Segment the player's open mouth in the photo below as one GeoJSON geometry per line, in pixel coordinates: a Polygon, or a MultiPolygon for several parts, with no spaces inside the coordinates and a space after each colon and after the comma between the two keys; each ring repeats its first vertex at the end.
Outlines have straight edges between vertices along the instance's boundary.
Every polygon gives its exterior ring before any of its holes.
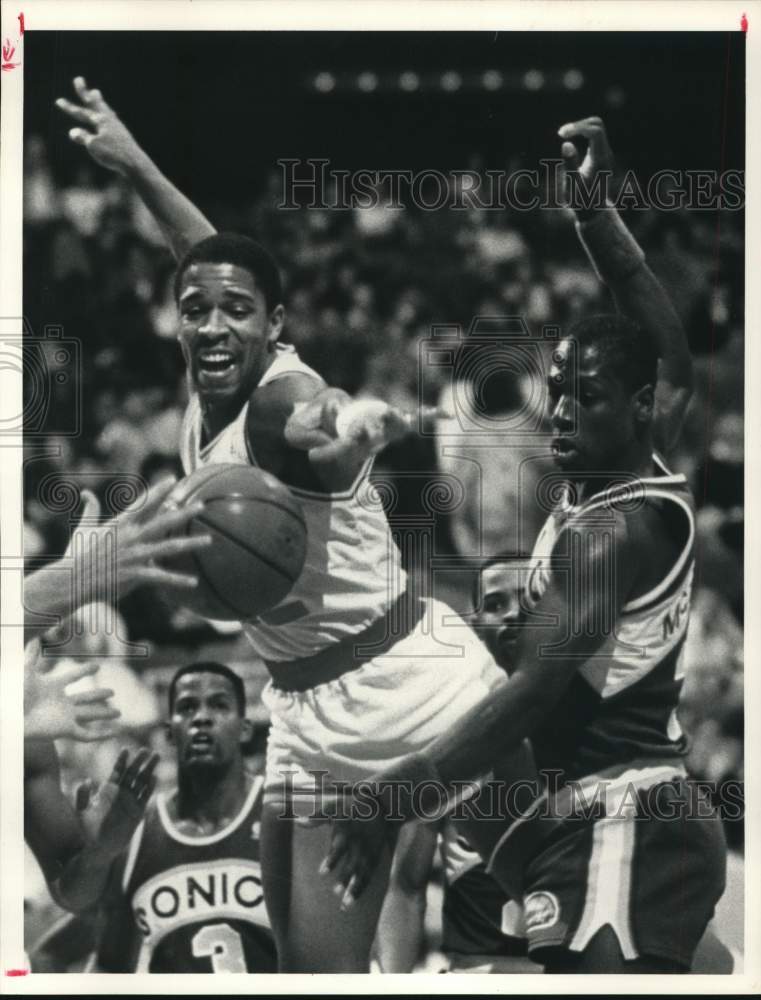
{"type": "Polygon", "coordinates": [[[213,740],[211,736],[204,734],[196,734],[191,737],[190,746],[192,751],[196,753],[201,753],[210,752],[213,746],[213,740]]]}
{"type": "Polygon", "coordinates": [[[230,374],[236,366],[236,361],[235,356],[230,352],[225,350],[204,351],[197,355],[197,364],[199,375],[202,375],[213,378],[222,378],[230,374]]]}

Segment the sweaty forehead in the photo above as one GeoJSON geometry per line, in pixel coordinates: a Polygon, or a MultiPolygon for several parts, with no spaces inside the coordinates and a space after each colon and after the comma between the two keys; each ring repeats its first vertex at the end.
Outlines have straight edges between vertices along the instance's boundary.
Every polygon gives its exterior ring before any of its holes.
{"type": "Polygon", "coordinates": [[[201,696],[209,696],[219,694],[223,694],[235,699],[235,692],[231,682],[228,678],[212,672],[193,672],[181,676],[178,680],[175,687],[175,701],[184,695],[201,696]]]}
{"type": "Polygon", "coordinates": [[[235,264],[226,263],[194,262],[185,271],[182,276],[181,287],[181,295],[194,288],[223,290],[229,288],[241,289],[248,292],[252,295],[256,295],[258,288],[255,277],[248,269],[235,264]]]}

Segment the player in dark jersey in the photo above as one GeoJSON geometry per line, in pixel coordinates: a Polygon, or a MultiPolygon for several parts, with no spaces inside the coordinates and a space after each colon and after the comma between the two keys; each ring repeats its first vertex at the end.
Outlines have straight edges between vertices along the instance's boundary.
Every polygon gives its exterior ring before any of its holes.
{"type": "MultiPolygon", "coordinates": [[[[427,888],[438,842],[443,868],[443,893],[441,923],[441,949],[447,959],[447,968],[440,971],[503,974],[542,972],[542,967],[529,959],[522,904],[509,898],[455,823],[447,820],[438,827],[431,823],[408,824],[399,834],[387,896],[379,925],[377,951],[382,972],[411,972],[423,951],[427,888]]],[[[521,623],[527,559],[501,553],[487,560],[477,573],[473,593],[474,612],[472,623],[508,675],[512,672],[512,654],[521,623]]],[[[700,974],[726,974],[732,972],[737,958],[719,939],[713,927],[707,929],[697,949],[692,969],[700,974]]]]}
{"type": "MultiPolygon", "coordinates": [[[[689,970],[694,952],[723,891],[726,850],[720,821],[686,779],[676,712],[681,681],[680,654],[686,632],[693,564],[694,518],[686,481],[668,471],[661,456],[674,444],[691,390],[691,361],[682,327],[663,289],[645,264],[643,252],[613,209],[581,212],[578,231],[600,275],[614,295],[621,313],[582,320],[557,346],[548,379],[558,483],[564,483],[563,498],[552,510],[535,549],[526,600],[532,608],[515,649],[515,670],[506,685],[482,702],[431,748],[378,776],[379,817],[375,820],[337,822],[325,866],[337,872],[338,889],[359,895],[387,836],[392,780],[454,791],[453,783],[484,775],[530,735],[540,764],[555,771],[548,799],[538,801],[534,816],[549,811],[554,821],[506,823],[500,839],[495,822],[472,822],[469,835],[507,892],[521,891],[530,954],[552,972],[680,972],[689,970]],[[587,795],[603,799],[598,809],[572,809],[581,784],[587,795]]],[[[561,128],[562,154],[570,171],[591,191],[612,159],[601,120],[592,117],[561,128]],[[581,166],[573,139],[589,142],[581,166]]],[[[408,796],[407,817],[416,797],[408,796]]]]}
{"type": "Polygon", "coordinates": [[[168,734],[177,752],[177,788],[167,795],[157,794],[150,804],[128,847],[111,868],[104,898],[104,924],[97,955],[97,970],[109,972],[220,973],[277,972],[275,946],[262,893],[259,837],[261,821],[261,779],[246,771],[242,747],[252,736],[251,722],[245,717],[245,695],[242,680],[226,666],[209,662],[180,667],[170,684],[168,734]]]}

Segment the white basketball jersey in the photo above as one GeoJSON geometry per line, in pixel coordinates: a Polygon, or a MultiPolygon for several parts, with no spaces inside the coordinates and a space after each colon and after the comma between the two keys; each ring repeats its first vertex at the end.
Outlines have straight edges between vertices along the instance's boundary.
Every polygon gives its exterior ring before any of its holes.
{"type": "MultiPolygon", "coordinates": [[[[243,626],[257,653],[265,660],[286,661],[309,656],[348,636],[356,634],[382,615],[404,589],[406,577],[382,507],[381,499],[367,479],[369,462],[351,489],[341,494],[324,494],[288,487],[302,505],[308,531],[306,560],[302,573],[290,593],[278,606],[243,626]]],[[[203,465],[215,463],[257,464],[248,444],[246,429],[248,405],[211,441],[201,448],[202,419],[200,400],[195,392],[190,399],[183,422],[180,457],[187,475],[203,465]]],[[[276,357],[259,382],[259,387],[291,373],[305,374],[319,380],[317,373],[302,361],[290,345],[278,345],[276,357]]]]}

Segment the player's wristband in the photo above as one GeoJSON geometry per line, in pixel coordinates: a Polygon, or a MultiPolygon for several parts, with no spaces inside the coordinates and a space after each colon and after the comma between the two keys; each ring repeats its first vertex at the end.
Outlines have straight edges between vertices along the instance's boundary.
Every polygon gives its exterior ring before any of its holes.
{"type": "Polygon", "coordinates": [[[575,225],[581,243],[600,280],[607,284],[627,278],[641,267],[645,260],[645,253],[634,238],[615,209],[609,205],[604,209],[596,211],[588,218],[577,221],[575,225]]]}
{"type": "Polygon", "coordinates": [[[383,401],[371,399],[353,401],[339,410],[335,419],[335,430],[338,438],[361,440],[365,442],[370,453],[374,454],[381,450],[388,443],[384,423],[384,418],[389,411],[389,405],[383,401]]]}

